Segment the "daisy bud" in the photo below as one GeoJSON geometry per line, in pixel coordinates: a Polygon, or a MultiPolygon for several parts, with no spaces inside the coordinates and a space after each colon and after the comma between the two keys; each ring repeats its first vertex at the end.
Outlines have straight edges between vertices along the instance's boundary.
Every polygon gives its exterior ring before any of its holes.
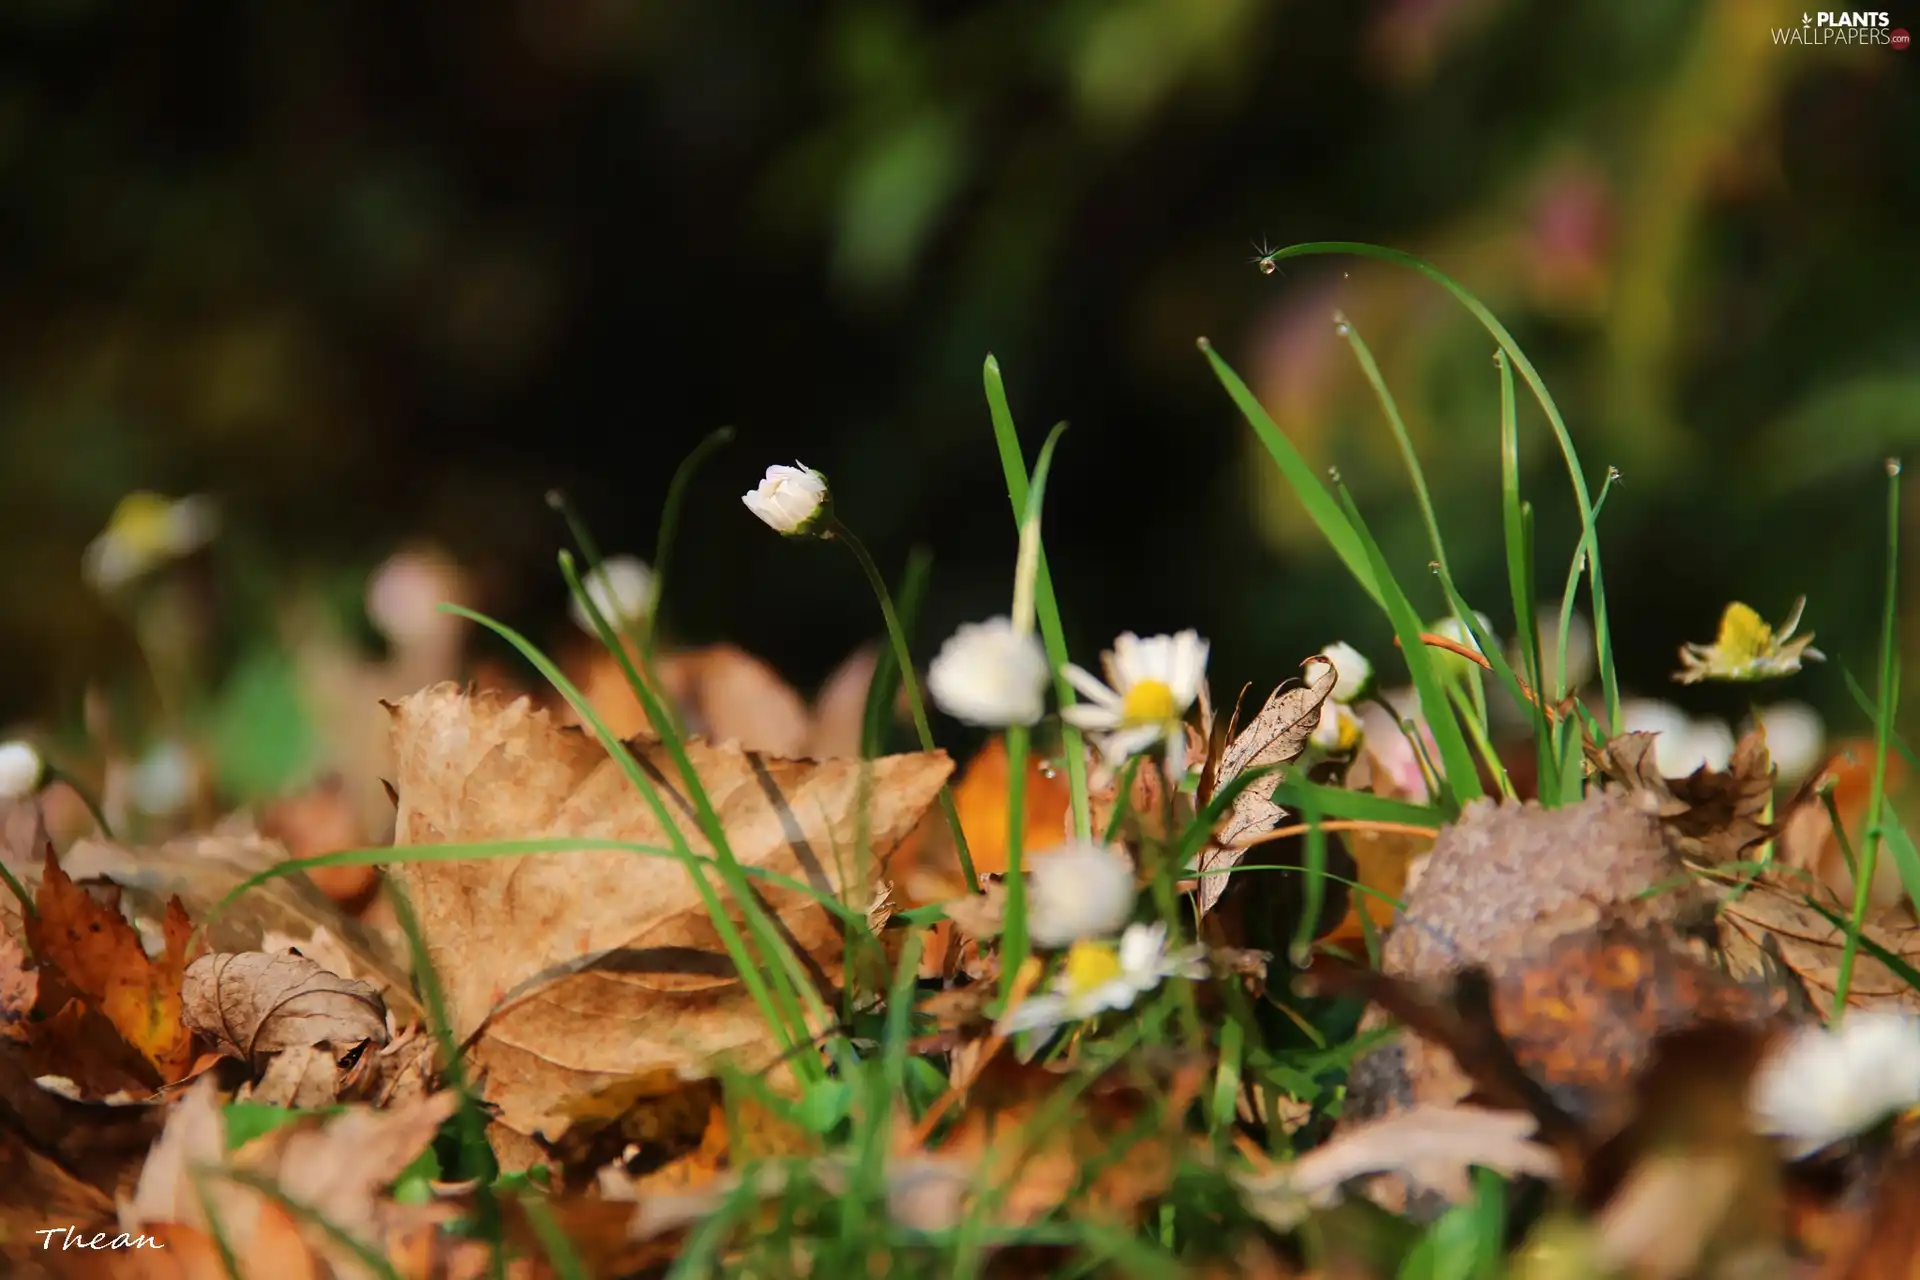
{"type": "Polygon", "coordinates": [[[945,642],[927,670],[927,688],[936,705],[951,716],[971,725],[994,727],[1035,724],[1045,713],[1045,694],[1051,675],[1044,650],[1035,635],[1019,633],[1006,616],[997,616],[985,622],[964,624],[945,642]]]}
{"type": "MultiPolygon", "coordinates": [[[[655,577],[649,566],[630,554],[608,558],[581,579],[581,588],[599,614],[616,630],[646,618],[655,577]]],[[[597,634],[591,617],[578,596],[569,599],[569,615],[576,626],[590,635],[597,634]]]]}
{"type": "Polygon", "coordinates": [[[1749,1109],[1757,1131],[1786,1139],[1790,1153],[1797,1157],[1868,1130],[1888,1117],[1920,1103],[1920,1020],[1886,1011],[1849,1011],[1837,1029],[1809,1026],[1796,1029],[1762,1061],[1749,1089],[1749,1109]]]}
{"type": "Polygon", "coordinates": [[[795,467],[771,466],[755,490],[743,495],[742,500],[749,510],[775,531],[787,536],[814,536],[831,513],[831,500],[826,477],[820,472],[797,462],[795,467]]]}
{"type": "Polygon", "coordinates": [[[1043,948],[1059,948],[1081,940],[1109,936],[1119,931],[1132,913],[1137,895],[1133,863],[1123,852],[1090,842],[1075,842],[1033,857],[1028,874],[1027,930],[1030,941],[1043,948]]]}
{"type": "Polygon", "coordinates": [[[1373,670],[1369,661],[1356,649],[1343,641],[1337,641],[1323,647],[1322,654],[1336,669],[1336,681],[1330,697],[1333,702],[1350,704],[1365,694],[1372,681],[1373,670]]]}
{"type": "Polygon", "coordinates": [[[36,793],[45,780],[45,764],[37,750],[25,741],[11,741],[0,745],[0,801],[23,799],[36,793]]]}

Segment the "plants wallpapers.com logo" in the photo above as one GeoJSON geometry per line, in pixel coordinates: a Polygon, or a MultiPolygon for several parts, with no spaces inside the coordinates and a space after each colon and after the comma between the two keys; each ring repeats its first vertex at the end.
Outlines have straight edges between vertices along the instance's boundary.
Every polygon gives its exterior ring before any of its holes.
{"type": "Polygon", "coordinates": [[[1799,27],[1783,27],[1771,29],[1775,45],[1840,45],[1883,46],[1903,50],[1910,46],[1910,35],[1905,29],[1892,27],[1890,12],[1882,11],[1804,11],[1799,27]]]}

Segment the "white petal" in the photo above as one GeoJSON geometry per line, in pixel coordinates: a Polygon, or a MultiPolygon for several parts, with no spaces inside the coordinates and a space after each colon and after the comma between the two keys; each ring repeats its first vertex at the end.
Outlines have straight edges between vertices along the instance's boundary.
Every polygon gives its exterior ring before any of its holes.
{"type": "Polygon", "coordinates": [[[1068,999],[1059,994],[1042,994],[1029,997],[995,1024],[995,1033],[1002,1036],[1040,1028],[1057,1026],[1074,1018],[1068,999]]]}
{"type": "Polygon", "coordinates": [[[1074,1019],[1082,1020],[1092,1017],[1101,1012],[1128,1008],[1142,989],[1123,976],[1109,981],[1076,997],[1065,997],[1067,1005],[1074,1019]]]}
{"type": "Polygon", "coordinates": [[[1120,930],[1132,913],[1137,896],[1133,863],[1125,853],[1090,842],[1074,842],[1033,858],[1028,876],[1028,939],[1041,948],[1060,948],[1077,941],[1106,937],[1120,930]]]}
{"type": "Polygon", "coordinates": [[[1156,972],[1166,946],[1167,930],[1164,923],[1156,921],[1130,925],[1122,936],[1118,950],[1118,959],[1123,972],[1129,975],[1140,975],[1156,972]]]}
{"type": "Polygon", "coordinates": [[[1068,663],[1062,669],[1062,673],[1075,690],[1096,705],[1118,709],[1123,701],[1122,696],[1092,674],[1076,664],[1068,663]]]}
{"type": "Polygon", "coordinates": [[[1160,740],[1163,730],[1158,724],[1148,724],[1119,729],[1105,737],[1100,745],[1102,753],[1111,761],[1118,762],[1148,750],[1160,740]]]}
{"type": "Polygon", "coordinates": [[[1164,747],[1168,777],[1177,789],[1187,774],[1187,736],[1184,724],[1176,724],[1165,734],[1164,747]]]}
{"type": "Polygon", "coordinates": [[[1082,729],[1096,731],[1116,729],[1123,719],[1118,710],[1083,703],[1061,708],[1062,719],[1069,724],[1082,729]]]}

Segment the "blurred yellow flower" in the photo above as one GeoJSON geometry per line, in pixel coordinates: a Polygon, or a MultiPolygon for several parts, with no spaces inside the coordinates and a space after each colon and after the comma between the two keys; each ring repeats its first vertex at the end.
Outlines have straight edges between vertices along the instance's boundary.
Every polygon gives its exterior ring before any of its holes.
{"type": "Polygon", "coordinates": [[[201,495],[174,500],[152,492],[141,491],[127,494],[116,507],[105,530],[90,543],[83,556],[83,574],[90,585],[101,593],[113,593],[168,562],[184,557],[206,545],[218,530],[218,514],[211,500],[201,495]]]}
{"type": "Polygon", "coordinates": [[[1690,684],[1708,680],[1739,682],[1782,677],[1800,671],[1803,661],[1822,661],[1825,655],[1811,647],[1812,634],[1792,639],[1805,605],[1805,596],[1797,600],[1777,633],[1750,606],[1736,601],[1728,605],[1721,619],[1716,639],[1711,645],[1685,643],[1679,652],[1683,668],[1672,677],[1680,683],[1690,684]]]}

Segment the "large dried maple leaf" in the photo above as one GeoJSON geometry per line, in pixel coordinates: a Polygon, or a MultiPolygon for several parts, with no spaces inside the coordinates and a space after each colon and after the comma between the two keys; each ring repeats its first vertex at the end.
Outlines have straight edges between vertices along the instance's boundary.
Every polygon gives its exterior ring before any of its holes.
{"type": "MultiPolygon", "coordinates": [[[[619,851],[573,850],[516,857],[403,863],[394,867],[419,915],[430,958],[445,985],[457,1038],[477,1035],[472,1055],[503,1124],[529,1136],[568,1098],[609,1080],[664,1069],[699,1075],[722,1052],[766,1062],[776,1054],[775,1038],[740,982],[686,870],[674,859],[619,851]]],[[[396,845],[578,838],[628,841],[665,849],[672,841],[618,762],[579,730],[561,727],[527,701],[440,684],[392,705],[397,794],[396,845]]],[[[943,752],[902,755],[871,761],[785,761],[695,739],[686,748],[740,863],[793,877],[864,911],[890,852],[929,807],[952,768],[943,752]],[[862,769],[871,770],[862,824],[862,769]],[[860,867],[863,834],[875,856],[860,867]]],[[[808,895],[763,881],[755,886],[811,969],[828,984],[840,973],[845,924],[808,895]]],[[[695,853],[710,854],[672,761],[658,743],[628,744],[695,853]]]]}

